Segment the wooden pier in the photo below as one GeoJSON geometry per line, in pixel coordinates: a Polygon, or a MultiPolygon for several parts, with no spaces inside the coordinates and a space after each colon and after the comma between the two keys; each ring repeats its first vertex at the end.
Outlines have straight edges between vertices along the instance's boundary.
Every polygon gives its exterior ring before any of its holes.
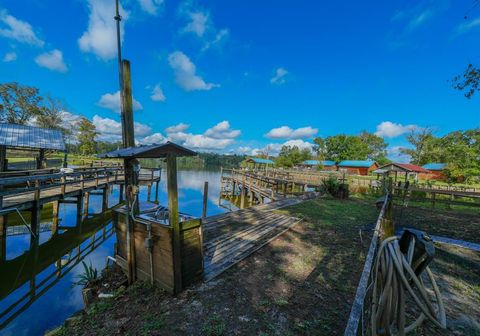
{"type": "Polygon", "coordinates": [[[283,199],[266,204],[258,205],[250,208],[209,217],[203,222],[204,254],[204,271],[203,276],[204,280],[209,281],[262,247],[294,226],[301,221],[301,219],[275,212],[274,210],[299,203],[309,199],[317,197],[317,193],[312,192],[299,197],[283,199]]]}
{"type": "MultiPolygon", "coordinates": [[[[71,173],[50,172],[46,174],[38,175],[35,171],[15,172],[13,177],[4,177],[0,179],[0,238],[7,235],[7,214],[17,211],[31,211],[30,227],[33,234],[37,236],[40,230],[41,209],[45,204],[53,202],[53,219],[58,217],[59,203],[77,203],[77,216],[87,216],[90,194],[102,195],[102,210],[106,210],[108,206],[108,195],[112,186],[120,185],[120,197],[119,201],[123,201],[124,196],[124,173],[122,167],[103,167],[101,168],[80,168],[71,173]]],[[[148,189],[148,198],[150,200],[152,185],[156,185],[155,195],[158,200],[158,187],[161,177],[158,169],[142,169],[139,180],[140,185],[146,185],[148,189]]]]}

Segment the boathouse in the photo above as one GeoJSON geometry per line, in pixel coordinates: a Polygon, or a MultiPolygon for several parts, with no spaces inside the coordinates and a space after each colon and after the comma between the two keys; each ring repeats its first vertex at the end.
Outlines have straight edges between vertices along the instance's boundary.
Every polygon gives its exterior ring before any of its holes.
{"type": "Polygon", "coordinates": [[[406,181],[408,181],[410,177],[413,177],[414,181],[418,181],[420,179],[425,179],[429,178],[430,171],[424,168],[417,165],[406,163],[395,163],[393,162],[382,166],[373,172],[376,173],[385,174],[388,176],[394,175],[394,179],[396,182],[399,178],[399,174],[406,181]]]}
{"type": "Polygon", "coordinates": [[[343,160],[337,164],[338,170],[347,172],[348,174],[361,175],[366,176],[372,171],[378,168],[378,164],[374,161],[366,160],[343,160]]]}
{"type": "Polygon", "coordinates": [[[446,163],[429,163],[424,165],[421,167],[430,171],[430,179],[432,179],[441,180],[445,178],[445,174],[444,171],[446,167],[446,163]]]}
{"type": "Polygon", "coordinates": [[[257,169],[262,170],[268,169],[268,167],[270,167],[274,165],[274,163],[272,160],[268,159],[255,157],[252,157],[245,160],[249,168],[257,169]]]}
{"type": "MultiPolygon", "coordinates": [[[[6,123],[0,123],[0,172],[8,171],[9,167],[14,170],[38,169],[46,168],[46,154],[49,152],[65,152],[66,148],[63,135],[60,130],[48,129],[31,126],[6,123]],[[9,165],[7,153],[11,154],[16,152],[19,153],[26,153],[27,156],[31,156],[34,161],[32,160],[29,165],[24,163],[16,167],[11,164],[9,165]]],[[[61,165],[61,159],[57,164],[61,165]]]]}
{"type": "Polygon", "coordinates": [[[134,177],[127,177],[127,205],[114,210],[114,222],[117,238],[116,261],[126,272],[130,282],[140,279],[155,282],[170,293],[178,293],[187,285],[202,277],[203,273],[203,245],[201,225],[201,220],[178,212],[177,166],[176,158],[184,156],[195,156],[197,153],[171,142],[165,144],[123,148],[99,156],[103,158],[123,158],[127,162],[133,162],[138,173],[140,166],[136,163],[137,159],[165,158],[167,165],[167,177],[168,207],[151,204],[138,204],[138,183],[134,177]]]}

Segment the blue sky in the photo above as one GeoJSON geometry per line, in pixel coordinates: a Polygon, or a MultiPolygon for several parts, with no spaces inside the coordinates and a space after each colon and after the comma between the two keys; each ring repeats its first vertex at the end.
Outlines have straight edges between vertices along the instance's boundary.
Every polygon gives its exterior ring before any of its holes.
{"type": "MultiPolygon", "coordinates": [[[[365,129],[383,136],[390,145],[391,158],[396,159],[397,147],[406,145],[404,134],[418,127],[434,127],[439,135],[455,130],[479,127],[480,121],[478,96],[468,101],[460,92],[453,90],[448,80],[463,71],[468,63],[480,64],[480,7],[471,9],[474,1],[399,1],[360,3],[356,1],[326,2],[305,0],[261,1],[239,0],[217,1],[123,0],[123,56],[131,61],[137,139],[141,143],[159,142],[169,139],[201,151],[240,152],[253,153],[267,146],[273,154],[285,143],[309,147],[314,136],[327,136],[341,133],[355,134],[365,129]]],[[[51,0],[1,0],[0,9],[0,82],[15,81],[40,88],[41,92],[63,99],[67,106],[66,122],[71,122],[80,114],[93,120],[101,132],[101,139],[118,140],[120,128],[117,104],[118,79],[113,16],[114,0],[57,1],[51,0]]]]}

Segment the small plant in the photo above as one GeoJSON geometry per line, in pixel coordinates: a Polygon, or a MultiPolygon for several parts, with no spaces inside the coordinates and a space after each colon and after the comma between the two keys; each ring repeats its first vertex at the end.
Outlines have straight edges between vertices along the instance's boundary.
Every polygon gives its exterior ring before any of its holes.
{"type": "Polygon", "coordinates": [[[203,334],[207,336],[219,336],[224,335],[226,327],[225,323],[221,321],[221,317],[217,315],[214,315],[213,317],[209,319],[202,329],[203,334]]]}
{"type": "Polygon", "coordinates": [[[83,260],[82,263],[84,270],[83,274],[79,275],[77,278],[78,280],[73,284],[85,287],[92,281],[98,279],[98,273],[97,269],[93,267],[91,263],[88,266],[83,260]]]}

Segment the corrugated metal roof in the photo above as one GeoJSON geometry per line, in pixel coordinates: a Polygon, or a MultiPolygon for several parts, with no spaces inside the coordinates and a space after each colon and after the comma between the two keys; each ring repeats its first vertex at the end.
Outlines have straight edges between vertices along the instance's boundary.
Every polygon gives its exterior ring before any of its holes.
{"type": "Polygon", "coordinates": [[[246,160],[248,161],[261,164],[272,164],[275,162],[271,161],[273,160],[260,158],[252,157],[254,158],[250,158],[246,160]]]}
{"type": "Polygon", "coordinates": [[[390,171],[397,171],[411,173],[409,172],[420,173],[428,173],[430,172],[426,169],[417,165],[406,163],[389,163],[385,165],[384,165],[378,168],[384,169],[390,171]]]}
{"type": "Polygon", "coordinates": [[[4,145],[9,147],[30,148],[63,151],[66,149],[64,139],[62,134],[60,131],[56,130],[30,126],[5,123],[0,123],[0,145],[4,145]]]}
{"type": "Polygon", "coordinates": [[[368,168],[372,166],[372,165],[376,163],[374,161],[366,160],[344,160],[339,163],[338,164],[339,167],[361,167],[368,168]]]}
{"type": "Polygon", "coordinates": [[[121,149],[98,155],[99,158],[161,158],[166,157],[167,154],[172,154],[176,156],[193,156],[197,155],[197,153],[189,149],[176,144],[172,142],[167,142],[163,144],[156,144],[144,146],[132,147],[121,149]]]}
{"type": "Polygon", "coordinates": [[[429,170],[441,170],[445,169],[446,165],[445,163],[429,163],[422,166],[422,167],[429,170]]]}
{"type": "Polygon", "coordinates": [[[306,160],[302,162],[304,163],[302,164],[307,165],[320,165],[320,164],[324,166],[332,166],[336,164],[336,162],[334,161],[327,160],[323,161],[315,160],[306,160]]]}

